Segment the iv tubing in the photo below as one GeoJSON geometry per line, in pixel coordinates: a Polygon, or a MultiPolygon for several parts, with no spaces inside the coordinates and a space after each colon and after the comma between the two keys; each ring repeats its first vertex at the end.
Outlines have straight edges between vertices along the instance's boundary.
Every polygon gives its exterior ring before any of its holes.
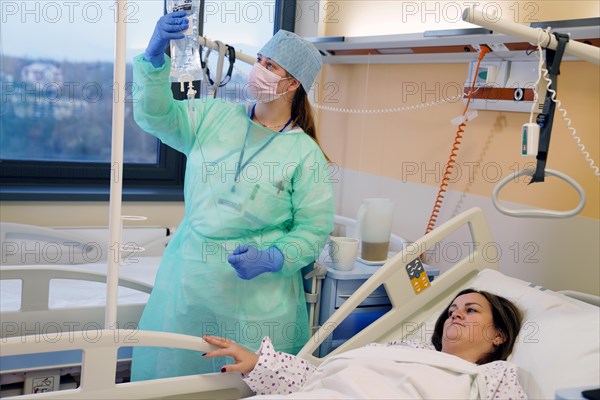
{"type": "MultiPolygon", "coordinates": [[[[450,176],[455,165],[455,159],[457,156],[462,137],[463,129],[467,123],[463,121],[458,127],[452,147],[450,155],[446,165],[442,180],[440,184],[439,189],[426,229],[425,234],[427,234],[434,229],[443,201],[450,176]]],[[[462,116],[464,117],[466,114],[475,89],[475,84],[480,66],[481,62],[486,54],[491,51],[489,47],[482,45],[477,64],[473,77],[473,81],[467,96],[467,102],[463,111],[462,116]]]]}
{"type": "MultiPolygon", "coordinates": [[[[235,53],[236,60],[240,60],[250,65],[254,65],[256,62],[256,58],[237,51],[235,53]]],[[[219,45],[215,42],[209,39],[199,36],[198,41],[201,46],[205,46],[213,50],[219,50],[219,45]]]]}
{"type": "Polygon", "coordinates": [[[105,324],[104,329],[116,329],[117,311],[118,270],[121,259],[122,218],[121,214],[122,196],[123,157],[124,131],[125,85],[126,35],[125,15],[127,7],[127,0],[116,0],[117,9],[115,29],[115,47],[114,80],[113,88],[116,93],[114,100],[112,119],[111,179],[110,184],[109,225],[107,287],[107,302],[105,312],[105,324]]]}

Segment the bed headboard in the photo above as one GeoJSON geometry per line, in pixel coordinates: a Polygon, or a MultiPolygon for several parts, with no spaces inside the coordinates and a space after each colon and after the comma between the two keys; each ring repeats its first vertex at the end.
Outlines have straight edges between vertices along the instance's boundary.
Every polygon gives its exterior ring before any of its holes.
{"type": "Polygon", "coordinates": [[[333,351],[330,356],[373,342],[384,342],[403,329],[404,321],[423,320],[430,315],[429,310],[436,298],[450,293],[485,268],[498,269],[497,260],[485,256],[484,250],[492,241],[491,235],[482,211],[478,208],[473,208],[450,220],[413,243],[408,244],[370,277],[320,328],[298,355],[316,364],[320,364],[324,359],[312,355],[321,344],[345,318],[373,292],[383,284],[393,308],[371,325],[333,351]],[[471,252],[463,258],[450,270],[441,275],[427,288],[418,293],[413,290],[413,285],[406,269],[408,264],[412,263],[422,254],[434,248],[437,243],[467,225],[472,239],[471,252]],[[441,280],[443,285],[435,284],[441,280]]]}

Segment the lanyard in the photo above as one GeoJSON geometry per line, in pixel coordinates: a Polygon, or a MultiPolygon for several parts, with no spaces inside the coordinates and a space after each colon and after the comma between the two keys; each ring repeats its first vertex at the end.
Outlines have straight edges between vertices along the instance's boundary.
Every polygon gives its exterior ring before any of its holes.
{"type": "MultiPolygon", "coordinates": [[[[244,145],[240,153],[239,160],[236,167],[236,172],[234,182],[234,184],[231,189],[231,192],[235,192],[235,184],[239,181],[239,177],[242,171],[254,158],[257,155],[267,147],[273,140],[277,136],[286,129],[292,120],[291,116],[287,123],[283,127],[283,128],[273,135],[255,152],[244,162],[243,161],[244,156],[250,130],[250,126],[248,129],[245,136],[244,145]]],[[[253,119],[255,110],[256,104],[254,104],[251,110],[250,119],[251,120],[253,119]]]]}

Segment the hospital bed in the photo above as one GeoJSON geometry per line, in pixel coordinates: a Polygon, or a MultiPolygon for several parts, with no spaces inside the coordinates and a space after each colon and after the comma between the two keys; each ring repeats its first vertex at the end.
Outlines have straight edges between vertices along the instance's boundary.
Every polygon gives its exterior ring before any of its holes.
{"type": "MultiPolygon", "coordinates": [[[[106,303],[106,282],[107,262],[106,229],[99,228],[81,229],[55,229],[29,225],[1,222],[0,226],[1,264],[0,297],[0,310],[3,322],[1,338],[20,336],[53,325],[57,328],[75,330],[84,326],[101,328],[104,320],[104,307],[106,303]]],[[[132,247],[122,253],[122,264],[119,270],[119,328],[136,324],[152,289],[162,252],[169,238],[164,228],[127,228],[122,241],[132,247]]]]}
{"type": "MultiPolygon", "coordinates": [[[[75,331],[84,331],[86,336],[104,328],[106,298],[107,248],[103,241],[107,235],[106,228],[51,228],[14,223],[0,222],[1,269],[0,274],[0,309],[2,324],[0,337],[3,344],[7,338],[34,335],[41,341],[55,341],[62,335],[73,336],[75,331]]],[[[119,280],[117,320],[113,328],[135,329],[152,288],[163,251],[171,237],[170,230],[163,228],[126,228],[122,240],[126,244],[119,270],[119,280]]],[[[0,362],[0,397],[33,392],[40,389],[29,377],[52,382],[47,389],[58,390],[71,387],[79,381],[82,352],[69,350],[21,357],[1,357],[0,362]]],[[[303,269],[311,333],[317,329],[321,282],[328,271],[316,263],[303,269]]],[[[131,346],[119,348],[117,356],[117,381],[128,380],[131,346]]],[[[340,222],[335,225],[354,230],[355,221],[341,217],[340,222]]]]}
{"type": "MultiPolygon", "coordinates": [[[[369,343],[402,338],[428,340],[434,323],[439,313],[459,290],[466,287],[473,287],[501,294],[515,301],[525,312],[524,324],[511,359],[519,368],[519,380],[530,398],[554,398],[556,390],[566,388],[600,386],[600,367],[599,332],[600,312],[598,306],[498,273],[497,258],[487,257],[485,249],[493,242],[481,209],[471,209],[454,218],[413,243],[406,245],[404,249],[389,260],[353,295],[344,302],[301,351],[300,355],[318,365],[326,359],[315,356],[317,349],[334,328],[374,291],[383,285],[392,304],[391,310],[331,353],[326,358],[369,343]],[[472,251],[424,289],[417,291],[405,266],[412,265],[419,255],[456,233],[467,229],[472,239],[472,251]]],[[[58,398],[62,399],[129,398],[238,398],[250,395],[250,391],[237,374],[208,374],[140,382],[115,384],[115,379],[119,348],[135,346],[165,346],[195,350],[200,354],[211,349],[202,339],[182,335],[121,329],[99,329],[83,333],[78,332],[43,341],[37,335],[19,336],[1,339],[2,357],[64,351],[81,350],[84,355],[79,388],[34,395],[25,395],[18,398],[58,398]]],[[[593,303],[599,300],[594,296],[579,296],[593,303]]]]}

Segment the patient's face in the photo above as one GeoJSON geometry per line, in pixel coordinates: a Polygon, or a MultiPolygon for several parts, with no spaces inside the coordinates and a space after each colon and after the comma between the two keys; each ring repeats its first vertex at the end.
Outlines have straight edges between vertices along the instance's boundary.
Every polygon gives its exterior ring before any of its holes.
{"type": "Polygon", "coordinates": [[[484,355],[492,351],[495,343],[500,344],[503,339],[494,325],[491,305],[484,296],[478,293],[467,293],[456,298],[450,307],[448,313],[448,318],[445,322],[442,340],[442,351],[475,362],[484,355]]]}

